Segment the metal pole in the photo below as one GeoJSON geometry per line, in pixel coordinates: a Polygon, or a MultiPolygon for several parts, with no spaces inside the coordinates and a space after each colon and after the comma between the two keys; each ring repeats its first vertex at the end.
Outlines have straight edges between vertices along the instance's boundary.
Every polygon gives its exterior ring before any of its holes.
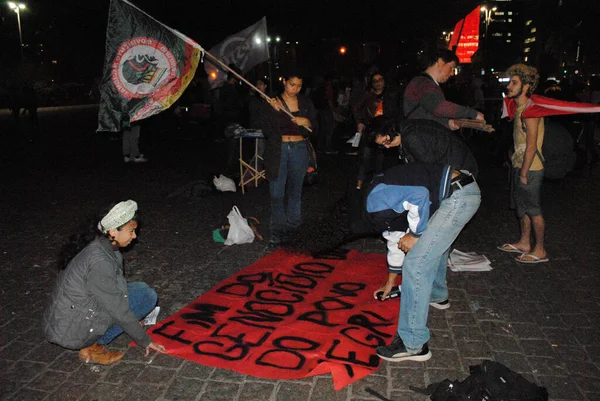
{"type": "Polygon", "coordinates": [[[17,7],[15,10],[16,14],[17,13],[18,25],[20,44],[20,48],[22,65],[24,65],[24,60],[23,45],[22,34],[20,16],[20,10],[18,6],[17,7]]]}

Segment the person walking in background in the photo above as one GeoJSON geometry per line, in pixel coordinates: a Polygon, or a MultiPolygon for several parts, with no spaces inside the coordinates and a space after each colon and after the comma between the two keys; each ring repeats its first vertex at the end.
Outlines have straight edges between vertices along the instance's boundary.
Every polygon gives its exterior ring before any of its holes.
{"type": "Polygon", "coordinates": [[[139,322],[154,309],[157,302],[157,293],[144,282],[127,283],[123,273],[123,257],[119,249],[129,246],[136,237],[136,230],[138,226],[137,203],[131,200],[118,203],[99,219],[94,219],[87,232],[82,232],[72,238],[72,242],[65,247],[62,254],[61,272],[54,284],[50,301],[43,316],[43,332],[48,341],[69,349],[79,350],[79,358],[88,363],[111,364],[122,358],[123,353],[119,351],[109,351],[105,347],[124,331],[139,345],[146,348],[146,356],[151,349],[163,353],[167,352],[163,346],[152,341],[139,322]]]}
{"type": "Polygon", "coordinates": [[[356,130],[361,134],[359,149],[359,168],[356,188],[360,189],[363,183],[372,171],[379,173],[383,167],[383,153],[381,149],[374,146],[373,142],[367,140],[366,130],[369,124],[376,118],[382,117],[387,120],[394,121],[398,118],[400,111],[397,92],[387,90],[385,84],[385,80],[382,74],[375,72],[368,78],[368,89],[364,92],[361,103],[357,105],[354,113],[357,124],[356,130]]]}
{"type": "Polygon", "coordinates": [[[403,102],[404,116],[408,119],[424,119],[433,120],[453,130],[460,128],[451,120],[464,118],[471,119],[484,120],[484,115],[474,109],[447,101],[439,84],[447,82],[450,77],[454,75],[454,71],[459,64],[459,60],[455,53],[447,49],[442,49],[437,51],[434,57],[429,63],[424,73],[412,79],[407,86],[404,95],[403,102]]]}
{"type": "Polygon", "coordinates": [[[138,163],[148,162],[144,155],[140,153],[139,146],[140,131],[141,131],[140,123],[124,123],[123,135],[122,140],[122,150],[124,162],[127,163],[132,161],[138,163]]]}
{"type": "Polygon", "coordinates": [[[502,251],[521,254],[515,259],[521,263],[535,264],[549,261],[544,247],[545,225],[540,203],[541,188],[544,176],[544,158],[541,152],[544,139],[544,119],[539,117],[522,119],[521,116],[526,108],[529,99],[539,83],[539,75],[535,68],[522,64],[510,66],[506,74],[511,78],[507,88],[507,97],[514,100],[517,106],[513,124],[514,153],[511,158],[514,184],[511,196],[515,204],[517,216],[519,218],[521,235],[519,241],[515,243],[508,243],[498,247],[502,251]],[[531,248],[531,233],[532,227],[535,238],[535,246],[531,248]]]}
{"type": "MultiPolygon", "coordinates": [[[[262,115],[268,111],[269,106],[263,97],[253,91],[251,91],[248,104],[250,124],[249,129],[260,130],[261,128],[262,115]]],[[[266,93],[267,85],[264,78],[258,78],[255,83],[256,88],[262,93],[266,93]]],[[[264,157],[265,141],[264,139],[258,139],[258,155],[262,158],[264,157]]]]}
{"type": "Polygon", "coordinates": [[[312,98],[318,114],[319,127],[318,140],[318,148],[320,152],[327,154],[331,154],[335,153],[332,147],[333,134],[337,124],[334,118],[336,96],[335,83],[336,79],[334,71],[331,71],[324,75],[324,81],[316,90],[312,98]]]}
{"type": "MultiPolygon", "coordinates": [[[[232,72],[228,72],[227,80],[219,91],[219,103],[221,127],[227,142],[226,166],[225,168],[226,174],[233,177],[239,175],[238,166],[238,141],[235,137],[236,128],[242,124],[243,120],[244,103],[239,91],[239,80],[232,72]]],[[[242,75],[241,70],[232,63],[228,66],[239,75],[242,75]]]]}
{"type": "Polygon", "coordinates": [[[263,115],[262,130],[266,139],[265,160],[266,177],[269,181],[271,205],[270,227],[271,231],[270,246],[276,246],[289,239],[294,230],[298,229],[301,223],[301,202],[303,181],[307,171],[309,159],[307,143],[308,129],[317,129],[317,113],[310,99],[299,94],[303,83],[303,76],[296,72],[290,72],[281,80],[284,88],[282,93],[271,101],[271,108],[263,115]],[[278,110],[284,109],[294,115],[293,120],[286,114],[278,110]],[[284,203],[287,197],[287,207],[284,203]]]}

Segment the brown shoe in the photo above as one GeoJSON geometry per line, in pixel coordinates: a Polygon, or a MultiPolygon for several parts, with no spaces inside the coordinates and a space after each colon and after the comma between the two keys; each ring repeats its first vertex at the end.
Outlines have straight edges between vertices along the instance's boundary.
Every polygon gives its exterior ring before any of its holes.
{"type": "Polygon", "coordinates": [[[122,358],[124,354],[119,351],[108,351],[105,346],[98,344],[94,344],[86,348],[81,349],[79,352],[79,356],[85,363],[89,363],[107,365],[111,364],[118,361],[122,358]]]}

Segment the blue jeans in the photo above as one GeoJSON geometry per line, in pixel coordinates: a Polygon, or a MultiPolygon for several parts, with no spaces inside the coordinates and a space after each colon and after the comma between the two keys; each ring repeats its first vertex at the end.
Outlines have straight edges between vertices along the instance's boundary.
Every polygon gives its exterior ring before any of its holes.
{"type": "Polygon", "coordinates": [[[281,149],[281,157],[278,177],[269,182],[271,202],[271,217],[270,221],[271,235],[271,242],[279,242],[286,231],[295,229],[299,227],[301,223],[301,202],[302,188],[308,165],[308,150],[305,140],[296,142],[282,142],[281,149]],[[287,195],[287,209],[284,205],[284,199],[287,195]]]}
{"type": "MultiPolygon", "coordinates": [[[[158,298],[156,292],[145,283],[141,282],[133,282],[127,284],[128,290],[129,307],[138,320],[142,320],[147,315],[155,308],[158,298]]],[[[110,343],[124,331],[120,326],[115,324],[107,330],[101,338],[96,342],[99,344],[106,345],[110,343]]]]}
{"type": "Polygon", "coordinates": [[[402,292],[398,328],[398,332],[408,351],[418,351],[422,345],[429,341],[430,333],[427,327],[427,321],[430,302],[440,302],[448,299],[448,291],[446,280],[447,259],[450,247],[466,224],[478,210],[481,201],[480,190],[476,182],[472,182],[461,189],[456,189],[450,197],[442,201],[439,208],[430,219],[424,232],[412,250],[407,253],[404,262],[402,273],[402,292]]]}

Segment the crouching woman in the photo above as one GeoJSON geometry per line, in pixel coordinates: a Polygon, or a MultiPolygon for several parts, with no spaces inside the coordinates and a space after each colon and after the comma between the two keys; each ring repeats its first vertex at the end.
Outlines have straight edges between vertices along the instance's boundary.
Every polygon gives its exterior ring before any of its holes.
{"type": "Polygon", "coordinates": [[[122,358],[123,353],[118,351],[107,351],[106,346],[124,331],[139,345],[146,348],[146,355],[153,349],[164,354],[165,350],[162,345],[153,342],[139,322],[156,306],[158,294],[146,284],[141,282],[126,283],[123,272],[123,257],[119,249],[126,247],[136,238],[137,218],[137,202],[129,200],[118,203],[86,232],[73,237],[73,242],[66,247],[63,256],[66,260],[60,268],[63,268],[54,285],[50,301],[43,316],[43,331],[47,340],[66,348],[79,350],[79,357],[87,363],[111,364],[122,358]]]}

